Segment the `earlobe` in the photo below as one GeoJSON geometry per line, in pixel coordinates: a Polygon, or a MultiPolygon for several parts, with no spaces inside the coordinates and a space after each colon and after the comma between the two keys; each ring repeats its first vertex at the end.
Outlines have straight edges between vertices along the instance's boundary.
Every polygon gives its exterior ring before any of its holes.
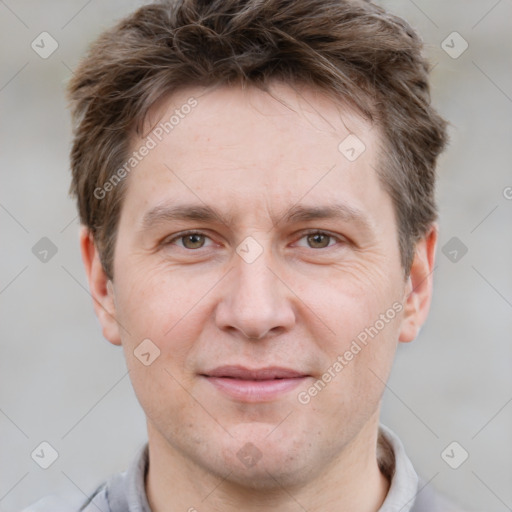
{"type": "Polygon", "coordinates": [[[438,226],[435,222],[425,237],[419,240],[416,246],[414,259],[411,268],[410,275],[405,287],[404,296],[404,313],[399,337],[399,341],[404,342],[409,342],[414,340],[417,336],[421,327],[427,318],[431,303],[433,284],[433,272],[435,260],[435,251],[437,243],[438,233],[438,226]]]}
{"type": "Polygon", "coordinates": [[[115,304],[113,283],[107,276],[102,265],[97,248],[92,235],[87,227],[82,226],[80,232],[80,243],[82,258],[89,284],[90,292],[93,299],[93,307],[102,327],[102,331],[105,338],[113,344],[117,345],[121,345],[119,325],[116,318],[117,314],[115,304]]]}

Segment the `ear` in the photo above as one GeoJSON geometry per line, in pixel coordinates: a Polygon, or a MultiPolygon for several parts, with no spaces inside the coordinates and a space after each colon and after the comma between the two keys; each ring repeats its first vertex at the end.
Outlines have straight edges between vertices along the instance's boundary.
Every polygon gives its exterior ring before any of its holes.
{"type": "Polygon", "coordinates": [[[409,342],[414,340],[417,336],[421,327],[427,318],[431,303],[433,284],[433,271],[435,260],[435,253],[438,237],[438,223],[433,223],[430,230],[425,237],[419,240],[416,245],[415,254],[408,281],[405,288],[404,305],[404,314],[400,330],[399,341],[404,342],[409,342]]]}
{"type": "Polygon", "coordinates": [[[94,239],[90,231],[86,226],[82,226],[80,230],[80,245],[82,257],[89,284],[91,295],[93,299],[93,307],[102,327],[103,336],[114,345],[121,345],[120,331],[116,318],[116,314],[113,285],[111,280],[109,280],[103,268],[94,239]]]}

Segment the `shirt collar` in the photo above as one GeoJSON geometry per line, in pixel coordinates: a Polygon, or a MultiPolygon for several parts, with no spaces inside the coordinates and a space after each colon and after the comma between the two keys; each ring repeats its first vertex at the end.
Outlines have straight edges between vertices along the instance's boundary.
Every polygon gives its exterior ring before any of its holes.
{"type": "Polygon", "coordinates": [[[396,434],[384,425],[380,424],[379,428],[378,445],[378,458],[379,466],[390,480],[390,487],[387,495],[383,503],[378,512],[410,512],[416,498],[418,486],[418,477],[410,461],[400,440],[396,434]]]}
{"type": "MultiPolygon", "coordinates": [[[[412,465],[398,436],[388,428],[380,423],[379,428],[377,453],[379,466],[383,472],[390,480],[390,487],[387,495],[378,512],[410,512],[416,497],[418,485],[418,477],[412,465]]],[[[148,444],[146,443],[139,451],[127,472],[118,475],[110,482],[107,488],[107,497],[111,512],[151,512],[145,490],[145,480],[149,457],[148,444]]]]}

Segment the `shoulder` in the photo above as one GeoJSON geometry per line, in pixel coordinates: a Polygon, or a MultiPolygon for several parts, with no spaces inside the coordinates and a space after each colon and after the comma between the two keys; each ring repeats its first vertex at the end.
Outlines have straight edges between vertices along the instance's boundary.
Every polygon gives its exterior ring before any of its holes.
{"type": "Polygon", "coordinates": [[[90,499],[78,498],[72,499],[54,495],[47,496],[30,505],[20,512],[98,512],[99,509],[103,512],[111,512],[108,502],[106,492],[106,487],[103,485],[95,491],[90,499]]]}
{"type": "Polygon", "coordinates": [[[115,474],[106,482],[101,485],[92,493],[90,498],[86,498],[82,495],[70,500],[54,495],[45,497],[20,512],[123,512],[134,506],[139,510],[149,510],[146,499],[144,484],[145,475],[148,465],[148,445],[146,441],[139,449],[128,470],[115,474]]]}

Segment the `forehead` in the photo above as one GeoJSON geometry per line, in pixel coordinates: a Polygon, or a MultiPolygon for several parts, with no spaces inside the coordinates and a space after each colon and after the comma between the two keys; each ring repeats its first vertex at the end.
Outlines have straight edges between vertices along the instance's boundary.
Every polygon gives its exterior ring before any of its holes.
{"type": "Polygon", "coordinates": [[[334,102],[319,90],[275,83],[269,93],[253,87],[188,88],[161,100],[147,113],[145,137],[134,140],[132,146],[138,148],[151,138],[153,147],[130,174],[125,203],[129,201],[133,210],[139,211],[187,196],[203,203],[211,201],[228,215],[235,214],[237,209],[257,211],[263,205],[278,217],[281,213],[280,206],[288,207],[302,199],[311,206],[339,203],[342,199],[355,209],[364,210],[365,204],[375,203],[381,191],[375,170],[379,145],[379,130],[342,104],[334,102]]]}
{"type": "MultiPolygon", "coordinates": [[[[200,143],[211,141],[221,142],[225,146],[242,141],[249,150],[252,141],[254,146],[267,140],[264,134],[279,131],[279,142],[283,151],[289,149],[298,150],[297,141],[314,146],[318,144],[319,137],[330,138],[335,150],[342,136],[352,133],[372,144],[377,141],[379,130],[344,103],[336,102],[319,89],[310,87],[274,82],[267,92],[253,86],[217,86],[209,88],[188,88],[166,97],[155,103],[146,116],[144,132],[156,131],[158,142],[163,137],[164,143],[175,141],[175,149],[179,149],[179,140],[191,136],[200,143]]],[[[333,151],[333,160],[339,156],[338,151],[333,151]]],[[[262,157],[269,157],[268,147],[262,157]]],[[[195,146],[203,152],[207,147],[195,146]]]]}

